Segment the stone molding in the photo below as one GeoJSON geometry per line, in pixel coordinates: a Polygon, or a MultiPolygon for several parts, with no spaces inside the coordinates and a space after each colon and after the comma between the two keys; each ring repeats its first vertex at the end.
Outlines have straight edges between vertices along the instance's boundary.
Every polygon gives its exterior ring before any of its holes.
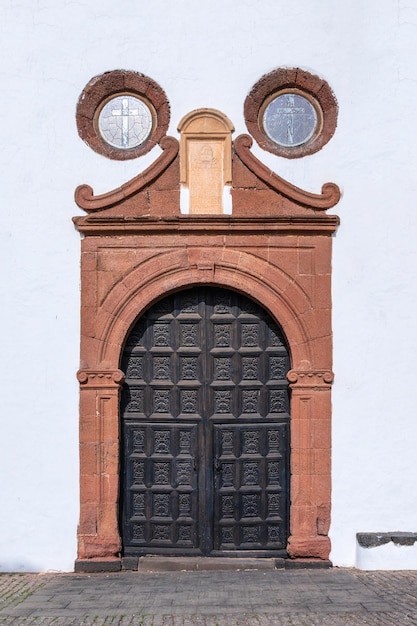
{"type": "Polygon", "coordinates": [[[91,389],[96,388],[102,389],[103,388],[118,388],[124,383],[124,373],[120,370],[111,371],[107,370],[82,370],[77,371],[77,378],[80,384],[81,388],[86,387],[91,389]]]}
{"type": "Polygon", "coordinates": [[[314,194],[301,189],[282,178],[268,168],[251,153],[250,149],[253,142],[252,138],[248,135],[239,135],[234,142],[234,148],[236,153],[247,167],[261,180],[266,183],[276,191],[296,203],[317,210],[326,210],[336,205],[340,199],[340,188],[335,183],[325,183],[322,187],[322,194],[314,194]]]}
{"type": "Polygon", "coordinates": [[[74,196],[76,204],[88,213],[102,210],[113,206],[142,191],[144,187],[160,176],[171,164],[178,154],[179,148],[179,143],[175,138],[167,136],[161,139],[160,143],[163,153],[148,168],[126,183],[119,187],[109,192],[95,196],[91,186],[84,184],[77,187],[74,196]]]}
{"type": "Polygon", "coordinates": [[[140,216],[129,218],[110,218],[100,213],[96,213],[87,217],[77,216],[72,219],[79,232],[95,235],[102,233],[123,234],[140,234],[155,235],[159,234],[204,235],[208,232],[225,235],[232,234],[247,235],[251,234],[276,236],[281,235],[328,235],[335,232],[339,224],[339,216],[331,215],[315,215],[290,217],[276,216],[255,217],[219,215],[199,215],[163,216],[159,218],[151,216],[140,216]]]}
{"type": "Polygon", "coordinates": [[[310,371],[312,370],[296,370],[292,369],[287,373],[287,378],[290,383],[290,389],[311,388],[330,388],[334,379],[334,375],[332,371],[328,370],[310,371]]]}

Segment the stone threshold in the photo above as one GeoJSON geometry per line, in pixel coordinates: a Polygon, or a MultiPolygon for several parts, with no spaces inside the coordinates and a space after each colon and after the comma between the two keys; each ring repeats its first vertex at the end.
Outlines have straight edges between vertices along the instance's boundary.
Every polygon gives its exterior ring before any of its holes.
{"type": "Polygon", "coordinates": [[[155,556],[144,556],[140,557],[128,557],[109,559],[80,559],[76,561],[74,571],[78,573],[96,573],[103,572],[136,571],[143,573],[182,571],[190,572],[205,571],[231,571],[264,570],[325,569],[333,567],[331,561],[318,559],[254,558],[203,557],[177,557],[155,556]]]}

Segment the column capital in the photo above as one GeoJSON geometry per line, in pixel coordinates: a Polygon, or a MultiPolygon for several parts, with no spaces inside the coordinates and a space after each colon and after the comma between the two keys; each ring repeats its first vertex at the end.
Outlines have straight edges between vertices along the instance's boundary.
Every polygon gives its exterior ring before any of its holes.
{"type": "Polygon", "coordinates": [[[334,373],[330,370],[325,369],[319,370],[309,370],[293,369],[288,372],[287,377],[291,389],[318,388],[326,389],[330,388],[334,378],[334,373]]]}
{"type": "Polygon", "coordinates": [[[108,388],[118,388],[123,384],[125,376],[121,370],[92,370],[80,369],[77,373],[77,377],[81,388],[97,389],[108,388]]]}

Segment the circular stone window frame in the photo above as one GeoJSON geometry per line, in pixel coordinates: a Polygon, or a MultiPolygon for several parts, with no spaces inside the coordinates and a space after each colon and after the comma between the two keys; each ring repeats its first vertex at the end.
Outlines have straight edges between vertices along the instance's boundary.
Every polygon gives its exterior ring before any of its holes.
{"type": "Polygon", "coordinates": [[[252,88],[244,102],[244,118],[248,131],[262,149],[285,158],[298,158],[313,154],[319,150],[330,140],[334,133],[337,125],[338,107],[336,99],[328,83],[320,77],[300,68],[278,68],[262,77],[252,88]],[[311,138],[301,145],[290,147],[283,146],[273,141],[265,132],[262,119],[265,109],[272,100],[286,93],[294,93],[307,99],[314,107],[318,115],[317,127],[311,138]]]}
{"type": "Polygon", "coordinates": [[[121,160],[134,159],[147,153],[165,136],[168,130],[170,119],[170,108],[168,99],[163,89],[152,79],[138,72],[123,70],[113,70],[97,76],[91,79],[84,89],[77,103],[76,116],[76,122],[79,135],[84,142],[96,152],[110,159],[121,160]],[[120,148],[110,145],[102,136],[98,126],[98,118],[104,106],[113,98],[127,95],[140,99],[150,110],[152,117],[152,129],[150,135],[140,145],[130,148],[120,148]]]}

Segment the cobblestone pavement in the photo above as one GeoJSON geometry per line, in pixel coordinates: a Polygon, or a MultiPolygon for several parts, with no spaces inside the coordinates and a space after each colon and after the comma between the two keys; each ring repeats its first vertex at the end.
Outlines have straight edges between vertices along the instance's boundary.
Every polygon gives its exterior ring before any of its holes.
{"type": "Polygon", "coordinates": [[[335,568],[327,570],[295,570],[218,572],[174,572],[152,573],[125,572],[110,574],[0,574],[0,624],[35,626],[185,626],[302,626],[417,625],[417,572],[364,572],[352,569],[335,568]]]}

